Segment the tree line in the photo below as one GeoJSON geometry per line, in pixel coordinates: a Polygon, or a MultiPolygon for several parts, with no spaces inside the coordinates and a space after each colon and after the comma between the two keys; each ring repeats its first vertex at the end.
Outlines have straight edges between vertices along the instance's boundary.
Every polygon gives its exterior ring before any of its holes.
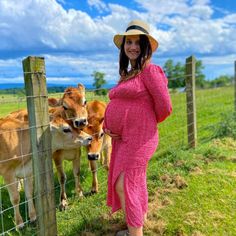
{"type": "MultiPolygon", "coordinates": [[[[163,67],[163,68],[168,79],[168,84],[169,88],[173,88],[173,89],[185,87],[185,64],[181,64],[180,62],[173,63],[175,62],[171,59],[168,59],[165,63],[163,67]]],[[[227,86],[231,85],[233,82],[233,76],[223,75],[220,76],[212,80],[206,80],[205,76],[203,73],[204,66],[201,60],[197,60],[196,63],[195,77],[196,87],[199,88],[211,88],[227,86]]]]}
{"type": "MultiPolygon", "coordinates": [[[[185,88],[185,64],[178,62],[175,63],[172,59],[168,59],[164,64],[163,68],[168,79],[168,87],[172,89],[185,88]]],[[[232,84],[234,79],[233,76],[226,75],[222,75],[212,80],[206,80],[205,76],[203,73],[204,66],[201,60],[196,60],[196,75],[195,73],[196,86],[198,88],[212,88],[219,87],[228,86],[232,84]]],[[[93,87],[95,88],[94,93],[97,95],[106,95],[108,90],[102,87],[108,82],[105,79],[105,73],[97,71],[94,71],[91,75],[94,79],[93,87]]],[[[10,88],[8,89],[4,89],[0,90],[0,94],[13,94],[19,96],[25,95],[25,88],[10,88]]],[[[52,87],[48,87],[48,93],[55,93],[64,92],[66,86],[54,86],[52,87]]]]}
{"type": "MultiPolygon", "coordinates": [[[[165,63],[163,67],[163,68],[168,79],[168,87],[172,89],[183,88],[185,87],[185,76],[186,78],[185,71],[185,64],[181,64],[180,62],[173,63],[175,62],[171,59],[168,59],[165,63]]],[[[196,63],[195,77],[196,87],[201,89],[206,88],[211,88],[227,86],[231,85],[233,82],[233,76],[223,75],[220,76],[212,80],[206,80],[205,76],[203,73],[204,66],[201,60],[197,60],[196,63]]],[[[106,94],[106,91],[102,89],[102,85],[106,84],[106,80],[104,79],[105,75],[105,74],[100,72],[94,71],[95,72],[91,75],[94,77],[94,83],[93,85],[97,90],[94,92],[99,95],[106,94]]]]}

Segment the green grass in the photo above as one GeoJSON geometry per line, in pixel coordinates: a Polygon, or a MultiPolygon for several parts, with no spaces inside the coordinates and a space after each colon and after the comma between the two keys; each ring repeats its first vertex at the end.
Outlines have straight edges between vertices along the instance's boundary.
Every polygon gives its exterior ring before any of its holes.
{"type": "MultiPolygon", "coordinates": [[[[235,198],[236,176],[234,159],[236,146],[235,140],[227,138],[212,140],[216,135],[216,127],[222,120],[222,114],[232,113],[234,108],[233,87],[196,91],[198,140],[198,145],[195,150],[187,148],[186,103],[185,93],[172,93],[173,114],[164,122],[159,125],[160,144],[157,151],[149,163],[148,172],[148,187],[150,202],[150,209],[149,220],[145,229],[145,235],[236,235],[235,227],[236,205],[235,198]],[[188,187],[175,185],[176,176],[185,181],[188,187]],[[163,176],[167,178],[167,182],[163,180],[163,176]]],[[[98,170],[99,188],[99,193],[79,199],[75,197],[73,177],[70,162],[66,162],[65,166],[68,178],[67,191],[69,199],[69,209],[63,213],[57,210],[58,236],[87,235],[114,235],[115,231],[124,226],[121,213],[109,216],[109,210],[106,206],[107,174],[103,167],[98,170]]],[[[91,186],[91,175],[86,158],[82,156],[81,181],[85,193],[89,193],[91,186]]],[[[1,103],[0,116],[4,116],[9,112],[25,106],[25,103],[1,103]]],[[[14,227],[11,210],[4,218],[5,229],[14,227]]],[[[5,189],[1,194],[4,201],[4,208],[10,207],[7,193],[5,189]]],[[[100,99],[108,101],[107,97],[96,97],[91,91],[86,94],[88,100],[95,99],[100,99]]],[[[35,234],[35,229],[28,227],[20,235],[31,235],[35,234]]],[[[58,182],[55,174],[56,196],[56,203],[58,204],[59,193],[58,182]]],[[[21,209],[24,216],[25,210],[24,204],[21,209]]],[[[19,235],[13,232],[9,235],[19,235]]]]}
{"type": "Polygon", "coordinates": [[[193,151],[184,151],[185,155],[187,152],[186,158],[179,154],[179,150],[174,161],[168,157],[165,165],[159,166],[165,169],[165,175],[171,176],[178,174],[189,184],[186,188],[176,190],[175,186],[161,183],[158,190],[168,190],[159,194],[159,203],[167,197],[171,204],[163,207],[157,208],[156,213],[154,218],[165,222],[164,235],[174,235],[182,233],[182,235],[192,235],[197,232],[201,235],[236,235],[236,230],[234,226],[235,222],[236,198],[235,164],[235,160],[231,158],[234,155],[236,142],[231,139],[226,139],[222,141],[218,140],[205,144],[193,151]],[[180,160],[182,160],[181,165],[175,165],[180,160]],[[234,147],[230,146],[233,142],[234,147]]]}

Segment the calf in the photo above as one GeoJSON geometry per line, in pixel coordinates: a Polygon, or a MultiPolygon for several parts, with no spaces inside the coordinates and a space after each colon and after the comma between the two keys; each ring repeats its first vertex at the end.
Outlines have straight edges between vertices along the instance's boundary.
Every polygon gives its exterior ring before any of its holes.
{"type": "MultiPolygon", "coordinates": [[[[72,120],[73,124],[75,128],[81,128],[85,127],[88,123],[87,118],[86,102],[85,95],[85,89],[83,85],[79,83],[77,88],[71,87],[67,88],[64,92],[62,99],[50,98],[48,100],[49,105],[54,108],[50,108],[49,112],[52,116],[53,113],[57,111],[58,113],[60,112],[63,119],[68,120],[72,120]]],[[[10,113],[7,117],[14,118],[24,121],[28,121],[28,114],[27,109],[19,109],[21,110],[15,111],[10,113]]]]}
{"type": "MultiPolygon", "coordinates": [[[[88,114],[88,120],[89,124],[82,130],[89,134],[93,137],[90,145],[87,146],[87,151],[91,169],[93,175],[93,179],[91,193],[98,193],[97,166],[96,160],[101,157],[102,163],[108,171],[111,151],[111,139],[109,135],[103,133],[102,127],[103,123],[106,104],[103,102],[94,100],[94,101],[88,102],[86,107],[88,114]],[[103,158],[103,151],[104,153],[104,161],[103,158]]],[[[66,175],[63,168],[63,161],[68,160],[73,162],[73,172],[75,180],[75,191],[77,196],[82,197],[83,193],[82,188],[80,182],[80,160],[81,152],[80,147],[76,149],[72,149],[68,151],[60,150],[54,153],[53,158],[57,169],[58,179],[59,179],[61,192],[60,196],[60,200],[59,210],[65,210],[68,205],[66,191],[65,187],[66,181],[66,175]]]]}
{"type": "MultiPolygon", "coordinates": [[[[48,99],[49,105],[53,107],[49,109],[49,113],[52,120],[54,116],[60,116],[65,120],[73,122],[73,126],[76,128],[81,129],[88,124],[87,118],[87,114],[85,94],[85,88],[82,84],[78,84],[77,88],[70,87],[65,90],[63,95],[61,99],[51,98],[48,99]]],[[[63,161],[68,160],[73,162],[73,172],[75,180],[75,191],[78,196],[81,196],[81,188],[79,179],[80,173],[80,168],[79,170],[80,162],[80,149],[74,149],[70,150],[61,148],[53,153],[53,158],[57,171],[58,178],[59,180],[61,193],[60,194],[60,201],[59,208],[64,210],[67,205],[67,199],[65,189],[66,176],[63,167],[63,161]]],[[[7,117],[15,118],[24,121],[28,121],[28,114],[26,109],[22,109],[12,113],[7,117]]]]}
{"type": "MultiPolygon", "coordinates": [[[[28,202],[28,208],[30,220],[32,222],[36,220],[36,215],[33,200],[33,181],[32,162],[28,122],[22,121],[21,120],[8,117],[0,120],[0,175],[2,175],[7,187],[14,210],[14,217],[17,228],[22,228],[24,225],[19,209],[20,196],[18,190],[18,179],[24,179],[24,186],[25,192],[28,202]]],[[[50,129],[52,137],[52,153],[54,154],[57,150],[64,149],[69,149],[79,147],[82,145],[88,145],[92,140],[91,136],[83,132],[73,128],[72,124],[64,119],[60,116],[54,116],[50,124],[50,129]]]]}
{"type": "Polygon", "coordinates": [[[96,160],[100,159],[101,160],[101,164],[108,170],[109,169],[109,165],[111,152],[111,137],[104,133],[102,127],[103,127],[103,123],[106,106],[104,102],[96,100],[95,100],[88,103],[86,109],[87,107],[88,117],[88,126],[86,126],[83,130],[87,133],[93,136],[93,140],[92,140],[91,144],[86,147],[87,151],[87,156],[90,163],[91,170],[93,175],[92,188],[91,192],[93,193],[97,193],[98,191],[97,168],[97,164],[96,160]]]}

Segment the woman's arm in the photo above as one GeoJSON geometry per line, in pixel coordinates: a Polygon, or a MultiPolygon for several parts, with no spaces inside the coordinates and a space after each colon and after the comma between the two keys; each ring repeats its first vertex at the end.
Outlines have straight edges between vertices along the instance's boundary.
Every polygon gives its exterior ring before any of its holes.
{"type": "Polygon", "coordinates": [[[151,65],[147,67],[149,68],[144,69],[143,73],[144,73],[143,77],[143,81],[145,86],[152,98],[154,103],[154,108],[156,116],[157,122],[159,123],[163,121],[171,114],[172,110],[172,106],[170,97],[168,89],[168,81],[161,67],[155,65],[151,65]]]}

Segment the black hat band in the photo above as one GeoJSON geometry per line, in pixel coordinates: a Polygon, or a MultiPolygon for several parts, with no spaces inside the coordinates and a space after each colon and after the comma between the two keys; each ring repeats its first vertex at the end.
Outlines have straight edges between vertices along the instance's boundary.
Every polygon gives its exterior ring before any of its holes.
{"type": "Polygon", "coordinates": [[[149,34],[149,32],[140,26],[136,25],[131,25],[133,26],[129,26],[126,30],[126,32],[133,29],[139,30],[143,32],[144,33],[149,34]]]}

